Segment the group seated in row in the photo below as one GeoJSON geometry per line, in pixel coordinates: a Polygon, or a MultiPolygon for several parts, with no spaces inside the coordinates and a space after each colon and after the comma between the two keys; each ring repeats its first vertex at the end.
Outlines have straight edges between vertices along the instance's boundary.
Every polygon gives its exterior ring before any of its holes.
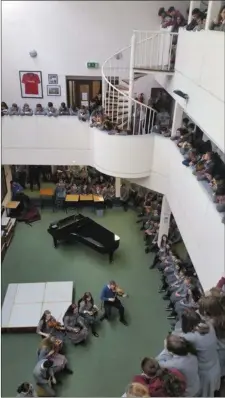
{"type": "MultiPolygon", "coordinates": [[[[192,18],[189,24],[186,19],[179,11],[175,9],[172,5],[167,11],[162,7],[158,10],[158,15],[161,19],[161,24],[162,28],[172,27],[172,32],[178,32],[180,27],[185,27],[186,30],[191,31],[199,31],[205,29],[205,25],[207,16],[207,10],[202,11],[198,8],[194,8],[192,11],[192,18]]],[[[209,29],[219,31],[225,31],[225,7],[223,4],[217,16],[210,24],[209,29]]],[[[187,11],[187,17],[189,12],[189,8],[187,11]]]]}

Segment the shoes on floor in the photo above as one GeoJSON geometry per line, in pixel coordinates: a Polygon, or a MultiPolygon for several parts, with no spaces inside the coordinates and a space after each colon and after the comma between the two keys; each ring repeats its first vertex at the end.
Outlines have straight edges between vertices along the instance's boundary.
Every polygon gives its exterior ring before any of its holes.
{"type": "Polygon", "coordinates": [[[92,332],[92,335],[96,337],[99,337],[99,334],[96,332],[92,332]]]}
{"type": "Polygon", "coordinates": [[[70,368],[66,367],[65,366],[64,370],[67,374],[71,374],[72,376],[73,372],[70,368]]]}
{"type": "Polygon", "coordinates": [[[125,319],[120,319],[120,321],[123,325],[128,326],[128,324],[125,319]]]}
{"type": "Polygon", "coordinates": [[[157,292],[159,293],[163,293],[167,291],[165,289],[161,289],[157,292]]]}
{"type": "Polygon", "coordinates": [[[168,295],[164,295],[163,298],[163,300],[170,300],[170,297],[168,295]]]}
{"type": "Polygon", "coordinates": [[[176,319],[176,316],[172,315],[170,315],[166,317],[168,318],[166,319],[176,319]]]}

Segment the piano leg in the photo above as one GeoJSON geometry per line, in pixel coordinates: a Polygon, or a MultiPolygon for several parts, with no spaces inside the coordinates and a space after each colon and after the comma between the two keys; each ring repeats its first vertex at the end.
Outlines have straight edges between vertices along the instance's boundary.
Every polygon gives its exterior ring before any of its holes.
{"type": "Polygon", "coordinates": [[[112,263],[113,261],[113,254],[114,254],[112,250],[109,254],[109,263],[112,263]]]}
{"type": "Polygon", "coordinates": [[[56,238],[53,238],[54,247],[57,248],[58,246],[58,242],[56,238]]]}

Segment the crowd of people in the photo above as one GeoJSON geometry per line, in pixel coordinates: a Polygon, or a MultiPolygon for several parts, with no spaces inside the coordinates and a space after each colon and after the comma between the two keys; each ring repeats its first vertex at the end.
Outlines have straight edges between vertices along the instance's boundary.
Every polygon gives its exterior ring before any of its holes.
{"type": "Polygon", "coordinates": [[[141,373],[134,376],[125,396],[130,396],[130,391],[136,391],[135,396],[169,397],[182,396],[201,396],[208,397],[219,396],[221,381],[225,376],[225,277],[223,276],[216,286],[209,291],[204,293],[190,258],[183,259],[177,255],[176,244],[181,241],[181,236],[175,222],[174,218],[171,219],[168,236],[163,235],[158,245],[159,223],[159,216],[163,197],[154,193],[148,192],[142,188],[133,189],[134,204],[142,209],[136,222],[141,224],[141,230],[144,234],[145,248],[146,253],[153,252],[156,256],[149,268],[159,271],[161,278],[161,286],[159,286],[159,294],[163,294],[163,299],[167,304],[168,318],[171,323],[171,328],[164,342],[164,349],[156,358],[146,357],[140,363],[141,373]]]}
{"type": "MultiPolygon", "coordinates": [[[[171,27],[171,32],[178,32],[180,27],[184,27],[187,31],[199,31],[205,29],[205,25],[207,16],[207,8],[203,12],[198,8],[194,8],[192,11],[192,18],[189,24],[187,21],[189,13],[189,8],[187,11],[187,16],[184,17],[181,13],[172,6],[166,11],[165,8],[161,7],[158,12],[158,15],[161,19],[161,24],[162,28],[171,27]]],[[[216,19],[212,21],[209,27],[210,30],[225,31],[225,6],[223,5],[220,10],[218,15],[216,19]]]]}
{"type": "Polygon", "coordinates": [[[111,281],[104,286],[100,295],[101,304],[101,308],[98,308],[94,301],[92,294],[87,291],[77,302],[70,305],[63,316],[63,323],[58,322],[49,310],[44,311],[36,330],[37,334],[41,336],[42,340],[39,345],[37,352],[37,361],[33,371],[33,376],[36,384],[35,388],[29,382],[23,382],[17,389],[18,396],[25,396],[30,397],[37,396],[46,396],[51,397],[56,395],[55,386],[61,382],[62,373],[73,374],[73,372],[69,367],[67,358],[64,352],[65,345],[69,342],[75,346],[87,343],[90,334],[98,338],[97,327],[105,318],[110,321],[112,308],[116,308],[119,313],[121,323],[127,327],[127,324],[124,313],[124,308],[119,298],[121,296],[126,296],[122,289],[118,287],[115,281],[111,281]]]}

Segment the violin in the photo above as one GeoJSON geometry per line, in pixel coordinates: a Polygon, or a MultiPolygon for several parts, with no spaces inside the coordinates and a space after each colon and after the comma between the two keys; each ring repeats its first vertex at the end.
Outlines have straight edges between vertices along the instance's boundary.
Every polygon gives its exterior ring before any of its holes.
{"type": "Polygon", "coordinates": [[[118,296],[122,297],[123,296],[127,296],[126,292],[120,287],[121,286],[116,285],[115,290],[114,290],[118,296]]]}
{"type": "Polygon", "coordinates": [[[61,324],[61,323],[57,321],[53,318],[51,318],[47,323],[48,327],[53,328],[57,330],[63,330],[64,328],[61,324]]]}

